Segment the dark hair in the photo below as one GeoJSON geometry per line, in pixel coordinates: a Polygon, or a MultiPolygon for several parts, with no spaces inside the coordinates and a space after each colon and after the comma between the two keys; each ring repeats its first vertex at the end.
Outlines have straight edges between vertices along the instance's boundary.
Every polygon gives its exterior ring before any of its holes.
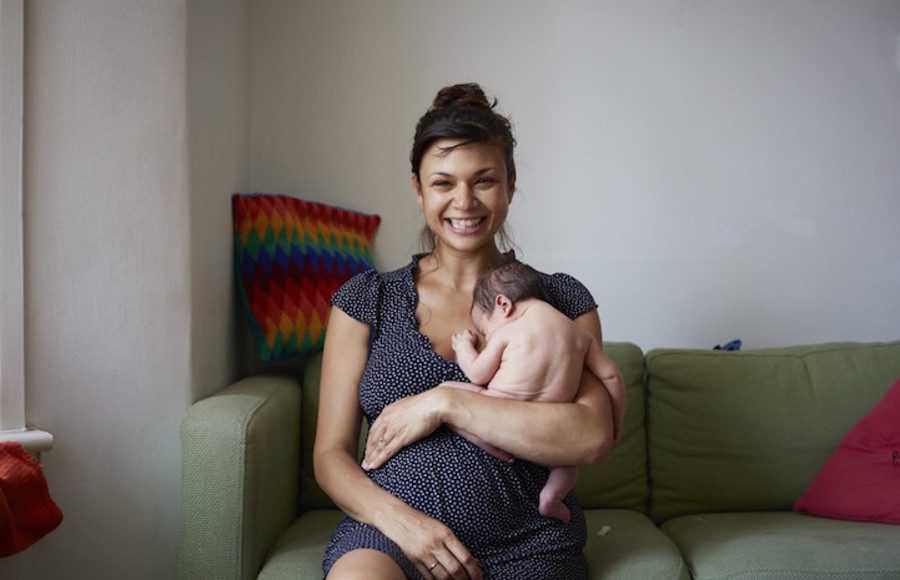
{"type": "Polygon", "coordinates": [[[528,265],[515,261],[511,261],[500,264],[489,270],[481,276],[476,283],[473,293],[473,305],[480,307],[484,312],[489,313],[494,309],[496,295],[502,294],[508,297],[513,304],[525,299],[534,298],[547,302],[547,296],[541,275],[528,265]]]}
{"type": "Polygon", "coordinates": [[[459,139],[463,141],[456,146],[473,143],[492,143],[500,146],[504,153],[507,171],[507,177],[511,179],[515,172],[515,166],[513,152],[515,145],[510,119],[492,110],[498,103],[496,97],[491,103],[479,85],[475,83],[466,83],[445,87],[438,92],[430,108],[418,121],[410,157],[412,173],[418,178],[423,155],[434,142],[443,139],[459,139]]]}
{"type": "MultiPolygon", "coordinates": [[[[422,158],[431,145],[442,139],[457,139],[462,141],[445,151],[470,143],[492,143],[499,146],[504,154],[508,180],[512,179],[515,173],[514,150],[516,142],[512,134],[512,126],[509,118],[493,111],[498,102],[495,97],[491,103],[478,83],[464,83],[445,87],[438,92],[431,106],[417,123],[410,158],[412,172],[419,181],[422,158]]],[[[433,251],[436,242],[435,235],[426,226],[421,232],[421,244],[424,251],[433,251]]],[[[503,225],[498,233],[501,248],[511,248],[515,246],[503,225]]]]}

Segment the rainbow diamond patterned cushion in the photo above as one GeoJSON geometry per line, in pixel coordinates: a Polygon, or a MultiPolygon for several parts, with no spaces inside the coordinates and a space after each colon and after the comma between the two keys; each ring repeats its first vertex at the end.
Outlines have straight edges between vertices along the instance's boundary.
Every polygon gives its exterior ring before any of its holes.
{"type": "Polygon", "coordinates": [[[268,363],[319,350],[323,347],[331,296],[352,275],[374,268],[371,253],[372,240],[381,218],[283,195],[253,194],[235,194],[232,199],[235,249],[235,267],[239,298],[246,312],[252,335],[262,361],[268,363]]]}

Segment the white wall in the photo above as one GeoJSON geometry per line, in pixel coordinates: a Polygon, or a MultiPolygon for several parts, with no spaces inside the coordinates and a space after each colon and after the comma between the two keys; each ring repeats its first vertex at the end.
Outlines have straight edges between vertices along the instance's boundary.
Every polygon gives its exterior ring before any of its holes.
{"type": "Polygon", "coordinates": [[[26,6],[25,218],[27,416],[29,421],[54,433],[54,449],[41,457],[52,495],[65,515],[61,526],[26,552],[0,560],[0,578],[13,580],[100,579],[170,579],[176,577],[180,470],[178,427],[190,403],[230,382],[236,373],[229,194],[245,188],[249,177],[249,1],[103,0],[80,2],[27,1],[26,6]]]}
{"type": "Polygon", "coordinates": [[[192,0],[187,3],[187,75],[190,160],[190,215],[192,300],[191,305],[192,335],[192,401],[211,394],[235,378],[244,354],[238,351],[238,320],[234,296],[231,193],[247,190],[249,186],[250,96],[250,0],[192,0]]]}
{"type": "Polygon", "coordinates": [[[41,457],[52,492],[64,515],[63,524],[36,547],[16,557],[30,562],[29,578],[174,577],[173,554],[176,548],[178,480],[177,427],[189,401],[190,345],[189,206],[185,103],[185,43],[183,7],[177,2],[148,3],[111,0],[103,3],[29,2],[26,8],[25,224],[26,241],[26,383],[29,420],[54,433],[55,448],[41,457]]]}
{"type": "Polygon", "coordinates": [[[900,3],[889,1],[718,2],[659,0],[646,2],[396,1],[334,0],[329,2],[257,1],[253,33],[252,184],[256,190],[290,192],[383,215],[375,255],[382,269],[402,265],[414,249],[419,222],[408,181],[408,153],[414,125],[437,89],[452,82],[476,80],[500,98],[501,109],[512,114],[518,137],[519,192],[509,218],[524,259],[543,269],[569,271],[586,283],[598,299],[607,339],[633,341],[644,346],[709,346],[740,337],[749,348],[835,340],[900,339],[900,162],[900,3]]]}

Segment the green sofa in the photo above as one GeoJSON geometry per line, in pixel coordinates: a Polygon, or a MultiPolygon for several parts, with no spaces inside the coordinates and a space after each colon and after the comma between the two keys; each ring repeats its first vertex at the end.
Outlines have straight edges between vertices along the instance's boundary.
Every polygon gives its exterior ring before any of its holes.
{"type": "MultiPolygon", "coordinates": [[[[687,349],[656,349],[644,354],[637,345],[611,342],[604,347],[619,365],[626,381],[629,400],[623,438],[603,465],[581,469],[577,492],[587,514],[589,540],[585,549],[593,579],[900,579],[900,526],[824,519],[794,512],[791,507],[850,428],[874,406],[900,374],[900,342],[866,344],[839,343],[734,352],[687,349]]],[[[183,580],[291,579],[320,578],[323,548],[341,515],[314,483],[311,464],[321,358],[310,357],[301,378],[262,374],[246,378],[193,405],[183,422],[181,434],[182,468],[180,573],[183,580]]]]}

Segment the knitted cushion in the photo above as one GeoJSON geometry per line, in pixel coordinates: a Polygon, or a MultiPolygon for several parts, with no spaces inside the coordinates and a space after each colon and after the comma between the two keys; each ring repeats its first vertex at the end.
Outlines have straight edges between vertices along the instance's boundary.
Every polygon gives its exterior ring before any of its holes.
{"type": "Polygon", "coordinates": [[[341,284],[355,274],[373,268],[371,252],[372,239],[381,219],[376,215],[368,215],[283,195],[254,194],[250,195],[234,194],[233,199],[235,266],[239,298],[247,315],[252,335],[262,361],[268,363],[319,350],[323,347],[331,297],[341,284]]]}
{"type": "Polygon", "coordinates": [[[796,510],[819,516],[841,519],[900,524],[900,380],[897,380],[876,406],[851,429],[843,441],[837,448],[794,506],[796,510]]]}

